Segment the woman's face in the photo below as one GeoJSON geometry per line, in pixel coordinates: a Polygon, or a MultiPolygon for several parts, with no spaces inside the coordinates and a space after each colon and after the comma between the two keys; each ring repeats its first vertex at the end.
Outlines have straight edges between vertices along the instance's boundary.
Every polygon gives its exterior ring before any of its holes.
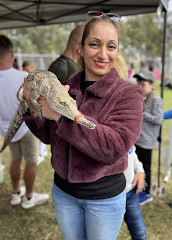
{"type": "Polygon", "coordinates": [[[95,24],[95,25],[91,30],[88,36],[85,40],[84,46],[81,50],[81,55],[83,56],[85,64],[85,80],[88,81],[95,81],[110,71],[110,70],[113,66],[118,54],[118,35],[117,31],[114,26],[110,23],[101,23],[103,22],[95,24]]]}

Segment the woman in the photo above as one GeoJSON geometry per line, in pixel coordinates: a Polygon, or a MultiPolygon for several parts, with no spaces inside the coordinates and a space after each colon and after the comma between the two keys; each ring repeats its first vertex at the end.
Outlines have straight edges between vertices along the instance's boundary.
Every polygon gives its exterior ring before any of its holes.
{"type": "MultiPolygon", "coordinates": [[[[123,80],[118,74],[116,69],[123,74],[123,69],[122,61],[119,55],[119,36],[116,22],[112,20],[104,14],[101,16],[91,18],[85,27],[82,40],[81,53],[81,57],[84,69],[71,78],[67,83],[70,87],[69,94],[76,100],[79,111],[89,120],[95,123],[97,128],[90,130],[64,117],[59,122],[60,115],[49,108],[45,98],[41,97],[38,101],[42,107],[42,113],[45,118],[41,121],[30,116],[29,114],[24,116],[25,121],[33,133],[42,141],[47,144],[51,144],[52,161],[52,165],[55,171],[52,193],[58,225],[62,233],[64,240],[114,240],[117,236],[125,213],[126,195],[125,189],[126,181],[123,173],[127,166],[128,151],[138,138],[140,132],[142,117],[143,96],[139,87],[123,80]]],[[[27,101],[29,93],[25,85],[24,95],[27,101]]]]}

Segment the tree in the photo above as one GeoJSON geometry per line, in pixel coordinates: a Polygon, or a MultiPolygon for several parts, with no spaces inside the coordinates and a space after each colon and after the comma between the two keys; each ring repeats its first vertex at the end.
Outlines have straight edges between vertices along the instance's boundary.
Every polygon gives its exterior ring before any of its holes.
{"type": "Polygon", "coordinates": [[[63,52],[66,46],[69,35],[72,30],[76,25],[77,24],[72,23],[70,24],[62,24],[46,26],[32,27],[26,28],[22,28],[11,30],[6,30],[0,31],[1,34],[5,34],[6,35],[12,40],[14,47],[14,52],[17,52],[17,48],[20,48],[22,53],[36,53],[45,54],[50,53],[53,51],[59,54],[63,52]]]}
{"type": "Polygon", "coordinates": [[[163,19],[162,17],[158,17],[157,14],[146,14],[142,15],[131,17],[126,18],[124,25],[121,29],[121,36],[122,48],[125,54],[129,57],[133,57],[139,55],[143,57],[144,58],[157,57],[161,57],[162,53],[163,35],[163,19]]]}
{"type": "MultiPolygon", "coordinates": [[[[162,57],[163,31],[163,13],[161,17],[156,14],[143,14],[143,15],[124,17],[120,26],[120,48],[123,53],[127,59],[140,58],[144,59],[151,58],[162,57]]],[[[21,53],[51,53],[52,51],[58,54],[62,53],[66,46],[69,35],[71,31],[75,26],[81,23],[69,23],[67,24],[59,24],[46,26],[32,27],[19,29],[9,30],[0,31],[1,34],[6,34],[13,42],[14,46],[14,50],[16,53],[17,48],[21,48],[21,53]]],[[[172,48],[172,43],[171,39],[172,31],[172,24],[167,29],[167,56],[172,48]]]]}

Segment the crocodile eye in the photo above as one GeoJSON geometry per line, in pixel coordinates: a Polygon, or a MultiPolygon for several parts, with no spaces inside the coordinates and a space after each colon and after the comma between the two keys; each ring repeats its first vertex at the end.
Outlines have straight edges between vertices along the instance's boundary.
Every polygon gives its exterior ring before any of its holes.
{"type": "Polygon", "coordinates": [[[59,104],[65,107],[66,106],[67,106],[66,102],[59,102],[59,104]]]}

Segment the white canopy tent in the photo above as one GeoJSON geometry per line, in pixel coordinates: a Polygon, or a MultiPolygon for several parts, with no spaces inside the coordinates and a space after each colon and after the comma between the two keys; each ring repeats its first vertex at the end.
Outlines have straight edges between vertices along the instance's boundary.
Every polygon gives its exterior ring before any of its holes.
{"type": "Polygon", "coordinates": [[[161,3],[164,9],[167,10],[167,6],[168,0],[118,0],[60,0],[0,0],[0,29],[14,28],[34,26],[54,24],[74,22],[82,21],[86,19],[86,12],[94,10],[101,10],[105,12],[114,12],[122,16],[134,15],[139,14],[156,12],[159,5],[161,3]]]}

